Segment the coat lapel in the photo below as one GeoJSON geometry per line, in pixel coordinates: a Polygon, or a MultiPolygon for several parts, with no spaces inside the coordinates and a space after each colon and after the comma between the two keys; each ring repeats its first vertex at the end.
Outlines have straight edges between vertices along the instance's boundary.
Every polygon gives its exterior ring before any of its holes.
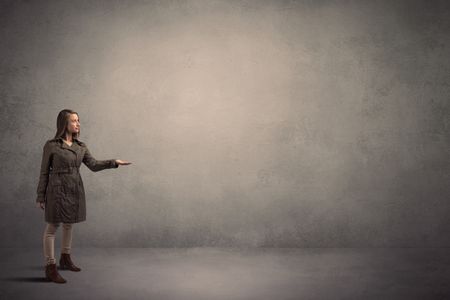
{"type": "Polygon", "coordinates": [[[62,138],[58,138],[60,144],[60,148],[69,150],[73,152],[77,155],[78,154],[79,146],[76,140],[73,140],[72,145],[70,146],[66,143],[64,142],[62,138]]]}

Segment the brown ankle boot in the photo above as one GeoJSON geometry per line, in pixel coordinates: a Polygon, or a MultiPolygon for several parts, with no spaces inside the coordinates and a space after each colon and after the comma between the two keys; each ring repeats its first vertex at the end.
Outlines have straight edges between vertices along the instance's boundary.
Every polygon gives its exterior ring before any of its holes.
{"type": "Polygon", "coordinates": [[[46,267],[45,274],[46,272],[46,278],[48,281],[52,281],[56,283],[66,283],[66,280],[62,277],[60,275],[57,270],[56,265],[57,264],[47,264],[46,267]]]}
{"type": "Polygon", "coordinates": [[[77,272],[82,270],[79,267],[75,266],[73,262],[71,260],[70,254],[68,253],[61,253],[60,262],[59,260],[60,265],[60,269],[64,270],[67,269],[71,271],[74,271],[77,272]]]}

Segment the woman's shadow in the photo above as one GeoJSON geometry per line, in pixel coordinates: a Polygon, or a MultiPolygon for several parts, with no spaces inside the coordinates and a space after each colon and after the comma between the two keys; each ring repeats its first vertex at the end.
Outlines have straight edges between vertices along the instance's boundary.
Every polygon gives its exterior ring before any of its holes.
{"type": "MultiPolygon", "coordinates": [[[[16,282],[47,282],[49,281],[43,276],[40,277],[11,277],[3,278],[3,281],[16,282]]],[[[28,269],[38,271],[42,271],[45,269],[41,266],[33,266],[28,269]]]]}

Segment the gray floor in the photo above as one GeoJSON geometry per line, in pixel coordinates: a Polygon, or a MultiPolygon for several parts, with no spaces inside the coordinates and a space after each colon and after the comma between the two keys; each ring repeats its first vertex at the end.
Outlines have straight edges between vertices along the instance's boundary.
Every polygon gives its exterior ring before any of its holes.
{"type": "Polygon", "coordinates": [[[1,280],[0,285],[0,299],[197,299],[334,299],[450,299],[450,253],[448,248],[370,248],[318,248],[300,249],[260,248],[252,249],[218,248],[74,248],[72,254],[74,262],[82,268],[82,272],[61,271],[62,276],[68,281],[65,285],[44,281],[43,261],[41,248],[4,249],[0,251],[1,280]]]}

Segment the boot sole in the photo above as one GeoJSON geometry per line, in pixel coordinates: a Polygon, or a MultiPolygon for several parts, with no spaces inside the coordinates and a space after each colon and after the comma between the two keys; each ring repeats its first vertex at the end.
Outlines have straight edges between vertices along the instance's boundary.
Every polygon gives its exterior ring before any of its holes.
{"type": "Polygon", "coordinates": [[[54,281],[51,279],[47,277],[45,277],[45,281],[48,282],[53,282],[62,284],[68,282],[66,281],[62,282],[54,281]]]}
{"type": "Polygon", "coordinates": [[[78,272],[82,270],[81,269],[77,270],[73,270],[68,267],[64,266],[66,265],[61,265],[60,263],[59,269],[62,270],[69,270],[74,272],[78,272]]]}

